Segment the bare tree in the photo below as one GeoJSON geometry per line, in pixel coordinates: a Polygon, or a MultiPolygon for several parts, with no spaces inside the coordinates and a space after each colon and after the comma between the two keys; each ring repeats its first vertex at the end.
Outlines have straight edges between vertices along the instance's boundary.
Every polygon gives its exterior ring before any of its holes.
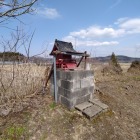
{"type": "MultiPolygon", "coordinates": [[[[42,72],[42,66],[41,68],[33,64],[27,63],[22,64],[18,63],[16,59],[12,61],[10,61],[10,64],[6,65],[6,55],[5,57],[6,52],[11,52],[9,53],[17,54],[20,50],[25,51],[26,56],[23,57],[24,61],[29,61],[30,55],[31,44],[35,31],[33,33],[29,34],[29,32],[25,33],[23,29],[18,27],[16,27],[17,25],[13,28],[15,28],[13,32],[11,34],[11,38],[7,37],[5,38],[3,34],[1,32],[2,36],[0,38],[0,52],[1,50],[3,55],[0,59],[0,111],[0,116],[4,114],[8,114],[11,110],[10,108],[14,108],[15,104],[15,101],[17,101],[17,105],[19,106],[21,105],[21,101],[23,98],[27,98],[37,93],[40,88],[42,88],[42,79],[41,75],[43,75],[42,72]],[[5,39],[8,38],[10,39],[5,39]]],[[[33,11],[32,6],[39,0],[0,0],[0,24],[3,23],[5,24],[5,21],[10,18],[16,19],[20,16],[25,14],[30,13],[33,11]]],[[[44,53],[45,51],[41,52],[43,53],[37,54],[39,55],[44,53]]],[[[18,61],[21,62],[21,60],[18,61]]],[[[17,56],[12,56],[15,57],[17,56]]]]}
{"type": "Polygon", "coordinates": [[[0,0],[0,9],[1,7],[0,13],[0,17],[5,18],[13,17],[17,17],[24,14],[29,13],[33,11],[32,6],[39,0],[0,0]]]}
{"type": "Polygon", "coordinates": [[[0,116],[3,115],[8,115],[10,111],[13,111],[15,107],[16,110],[16,106],[17,104],[21,110],[23,108],[22,105],[23,104],[22,99],[29,98],[33,96],[39,92],[42,88],[43,82],[42,80],[44,76],[45,67],[38,66],[29,62],[31,45],[31,44],[35,31],[30,34],[24,33],[23,29],[19,29],[18,26],[16,32],[11,33],[11,39],[5,40],[7,39],[3,38],[0,44],[0,47],[3,48],[3,56],[1,56],[0,67],[0,116]],[[15,59],[13,59],[18,52],[21,47],[23,51],[25,51],[26,56],[23,56],[23,60],[15,59]],[[6,52],[13,54],[13,58],[10,55],[10,62],[6,63],[5,57],[6,52]],[[21,63],[21,62],[21,61],[25,62],[29,63],[21,63]],[[19,61],[20,63],[16,63],[19,61]],[[13,108],[12,110],[10,109],[13,108]],[[16,105],[15,104],[16,101],[16,105]]]}

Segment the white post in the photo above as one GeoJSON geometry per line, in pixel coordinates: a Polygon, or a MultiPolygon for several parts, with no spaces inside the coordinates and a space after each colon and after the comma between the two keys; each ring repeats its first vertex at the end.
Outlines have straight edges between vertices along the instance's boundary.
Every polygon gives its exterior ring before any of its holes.
{"type": "Polygon", "coordinates": [[[55,54],[53,58],[55,59],[53,59],[54,63],[54,95],[55,101],[57,104],[57,89],[56,76],[56,57],[55,54]]]}

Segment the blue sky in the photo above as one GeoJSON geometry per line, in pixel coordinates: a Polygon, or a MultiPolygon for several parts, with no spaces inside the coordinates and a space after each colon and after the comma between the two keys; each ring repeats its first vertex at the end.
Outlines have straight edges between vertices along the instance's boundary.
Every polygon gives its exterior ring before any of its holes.
{"type": "MultiPolygon", "coordinates": [[[[124,55],[134,57],[140,57],[140,0],[40,0],[34,7],[37,11],[32,15],[25,15],[19,18],[19,19],[25,23],[21,25],[18,21],[10,20],[5,26],[11,28],[16,28],[16,26],[20,24],[20,27],[25,29],[25,32],[31,32],[35,30],[35,34],[32,41],[31,50],[31,55],[37,54],[48,48],[44,56],[48,56],[53,46],[54,40],[57,39],[65,41],[72,42],[74,47],[78,51],[86,51],[93,56],[105,56],[110,55],[113,51],[117,55],[124,55]]],[[[1,26],[0,29],[0,35],[8,38],[10,34],[11,30],[1,26]]],[[[21,53],[25,53],[24,48],[20,48],[21,53]]]]}

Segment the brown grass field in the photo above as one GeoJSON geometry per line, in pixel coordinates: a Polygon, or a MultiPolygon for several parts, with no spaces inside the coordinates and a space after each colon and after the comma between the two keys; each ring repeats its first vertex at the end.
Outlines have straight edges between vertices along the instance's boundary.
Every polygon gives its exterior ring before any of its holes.
{"type": "Polygon", "coordinates": [[[19,65],[0,65],[0,94],[1,92],[0,104],[1,110],[0,115],[5,115],[10,112],[18,112],[18,110],[22,110],[24,105],[24,100],[29,97],[34,95],[40,91],[43,85],[43,80],[44,76],[45,66],[38,66],[34,64],[21,64],[19,65]],[[18,107],[19,108],[15,109],[17,105],[18,107]],[[23,103],[23,107],[22,105],[23,103]]]}
{"type": "Polygon", "coordinates": [[[127,70],[131,64],[125,64],[121,63],[121,66],[124,72],[120,75],[107,75],[103,76],[101,72],[104,66],[105,65],[101,63],[91,66],[94,71],[96,81],[96,85],[100,90],[100,92],[95,92],[94,96],[98,98],[109,106],[109,110],[90,120],[81,115],[78,111],[74,110],[68,111],[64,106],[60,105],[56,105],[53,100],[48,91],[46,95],[42,96],[39,92],[42,88],[45,68],[44,66],[28,65],[21,65],[14,67],[14,74],[12,73],[13,69],[11,66],[7,66],[1,67],[1,78],[3,81],[0,86],[0,95],[1,99],[0,104],[1,111],[0,124],[0,140],[139,140],[140,138],[140,74],[128,73],[127,70]],[[7,113],[10,114],[6,116],[1,116],[7,113]],[[9,87],[9,85],[12,81],[12,83],[9,87]]]}

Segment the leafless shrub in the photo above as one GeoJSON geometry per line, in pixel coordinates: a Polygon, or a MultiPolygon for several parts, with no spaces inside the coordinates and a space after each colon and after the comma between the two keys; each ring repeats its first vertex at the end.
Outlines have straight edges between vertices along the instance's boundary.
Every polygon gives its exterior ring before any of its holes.
{"type": "MultiPolygon", "coordinates": [[[[3,53],[3,56],[1,60],[0,69],[0,115],[6,115],[10,113],[11,111],[14,112],[20,111],[24,108],[23,106],[25,99],[29,98],[35,95],[42,89],[43,85],[44,74],[46,67],[44,66],[37,66],[36,64],[32,63],[29,61],[30,55],[30,49],[32,40],[35,32],[34,32],[30,35],[24,34],[22,30],[20,30],[17,28],[16,32],[11,34],[11,40],[5,40],[4,38],[0,45],[3,50],[3,52],[9,51],[10,52],[14,52],[16,53],[20,47],[24,48],[25,50],[26,55],[24,60],[20,61],[21,60],[16,60],[10,61],[10,65],[7,65],[5,61],[4,56],[5,53],[3,53]]],[[[44,51],[40,53],[41,55],[44,51]]]]}

